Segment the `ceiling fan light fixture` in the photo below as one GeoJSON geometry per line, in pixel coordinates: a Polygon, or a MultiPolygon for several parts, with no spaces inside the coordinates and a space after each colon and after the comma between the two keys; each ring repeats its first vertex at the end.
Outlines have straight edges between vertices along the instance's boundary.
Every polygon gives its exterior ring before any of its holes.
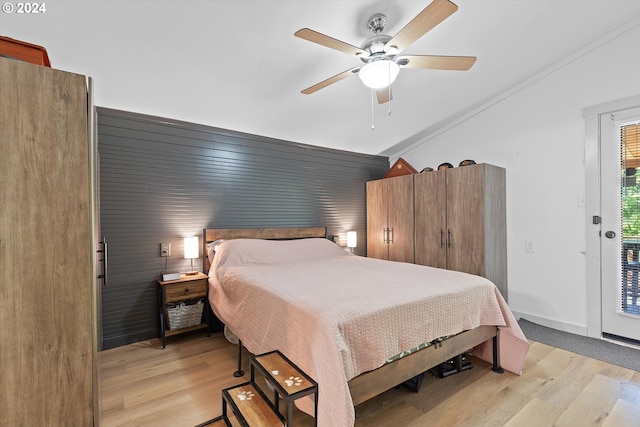
{"type": "Polygon", "coordinates": [[[399,72],[399,66],[394,61],[386,59],[373,61],[364,65],[360,70],[358,74],[364,85],[373,89],[379,89],[388,86],[394,82],[399,72]]]}

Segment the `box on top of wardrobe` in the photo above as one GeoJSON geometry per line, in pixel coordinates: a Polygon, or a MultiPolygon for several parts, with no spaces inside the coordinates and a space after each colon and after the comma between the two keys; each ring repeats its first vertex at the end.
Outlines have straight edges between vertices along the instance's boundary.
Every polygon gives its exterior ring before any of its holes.
{"type": "Polygon", "coordinates": [[[51,66],[47,52],[45,48],[37,45],[3,36],[0,36],[0,56],[24,61],[38,65],[50,67],[51,66]]]}
{"type": "Polygon", "coordinates": [[[408,175],[418,173],[410,164],[400,157],[394,164],[390,169],[384,176],[383,178],[388,178],[398,176],[408,175]]]}

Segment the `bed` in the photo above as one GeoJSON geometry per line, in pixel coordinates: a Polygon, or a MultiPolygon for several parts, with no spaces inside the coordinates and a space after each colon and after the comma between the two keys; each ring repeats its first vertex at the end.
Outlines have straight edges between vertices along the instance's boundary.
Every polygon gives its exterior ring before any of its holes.
{"type": "MultiPolygon", "coordinates": [[[[493,364],[497,372],[503,368],[517,374],[521,373],[529,345],[506,303],[495,286],[486,279],[473,275],[411,264],[385,261],[352,255],[325,238],[326,230],[322,227],[296,229],[204,229],[205,270],[209,273],[209,300],[214,313],[242,342],[249,352],[257,354],[278,349],[319,383],[318,426],[354,426],[355,406],[471,348],[474,355],[493,364]],[[432,342],[438,343],[401,357],[405,351],[432,342]]],[[[308,413],[313,413],[312,401],[301,399],[299,408],[308,413]]]]}

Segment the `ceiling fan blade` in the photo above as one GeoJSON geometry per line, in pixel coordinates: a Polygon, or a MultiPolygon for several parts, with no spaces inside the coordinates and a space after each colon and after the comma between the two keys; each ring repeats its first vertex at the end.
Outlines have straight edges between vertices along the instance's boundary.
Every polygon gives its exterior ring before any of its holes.
{"type": "Polygon", "coordinates": [[[390,86],[382,88],[376,90],[376,92],[377,100],[379,104],[383,104],[388,102],[393,99],[393,98],[390,86]]]}
{"type": "Polygon", "coordinates": [[[471,68],[476,61],[477,57],[467,56],[448,56],[426,55],[403,55],[396,59],[396,61],[400,67],[405,68],[431,69],[452,70],[466,71],[471,68]]]}
{"type": "Polygon", "coordinates": [[[369,54],[360,48],[339,40],[307,28],[303,28],[294,33],[295,36],[345,53],[361,57],[366,56],[369,54]]]}
{"type": "Polygon", "coordinates": [[[301,93],[306,94],[311,94],[334,83],[335,83],[355,74],[359,71],[360,67],[355,67],[340,73],[312,86],[301,91],[301,93]]]}
{"type": "Polygon", "coordinates": [[[415,17],[390,40],[384,45],[384,51],[389,52],[393,49],[397,54],[405,49],[452,14],[457,11],[458,7],[453,3],[448,0],[434,0],[415,17]]]}

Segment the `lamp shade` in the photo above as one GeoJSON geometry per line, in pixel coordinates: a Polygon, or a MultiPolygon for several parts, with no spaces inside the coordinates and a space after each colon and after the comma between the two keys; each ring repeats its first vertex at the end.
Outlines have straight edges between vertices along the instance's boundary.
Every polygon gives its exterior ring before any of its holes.
{"type": "Polygon", "coordinates": [[[390,85],[396,78],[399,72],[399,66],[393,60],[379,60],[370,62],[364,65],[360,70],[358,74],[363,83],[368,87],[374,89],[382,88],[390,85]]]}
{"type": "Polygon", "coordinates": [[[188,237],[184,238],[184,258],[199,258],[199,240],[197,235],[193,237],[188,237]]]}
{"type": "Polygon", "coordinates": [[[347,234],[347,247],[349,248],[353,248],[357,247],[357,232],[355,231],[348,231],[347,234]]]}

